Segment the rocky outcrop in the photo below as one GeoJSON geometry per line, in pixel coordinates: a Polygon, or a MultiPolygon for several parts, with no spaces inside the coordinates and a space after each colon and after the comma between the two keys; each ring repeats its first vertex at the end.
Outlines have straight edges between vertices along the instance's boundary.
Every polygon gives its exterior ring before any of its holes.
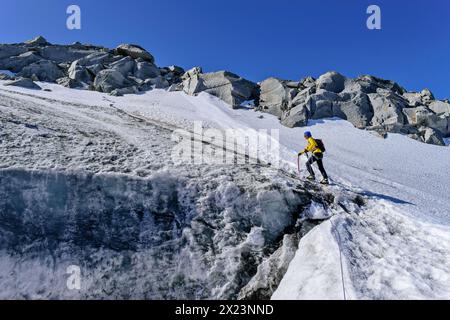
{"type": "Polygon", "coordinates": [[[317,119],[337,117],[349,121],[356,127],[375,131],[381,136],[385,137],[387,133],[401,133],[423,142],[442,145],[442,137],[449,136],[450,104],[446,101],[436,101],[430,90],[425,89],[421,92],[408,92],[395,82],[370,76],[362,76],[354,79],[350,79],[336,72],[328,72],[317,79],[307,78],[297,82],[271,78],[264,80],[260,85],[261,91],[258,107],[260,111],[269,113],[279,117],[282,124],[288,127],[305,126],[310,119],[317,119]]]}
{"type": "MultiPolygon", "coordinates": [[[[371,130],[384,137],[389,133],[401,133],[423,142],[441,145],[442,138],[450,137],[450,101],[438,101],[429,89],[425,89],[420,92],[409,92],[394,81],[386,80],[368,75],[353,78],[349,78],[335,71],[327,72],[316,79],[308,77],[295,81],[271,77],[257,84],[228,71],[204,73],[199,66],[185,72],[183,68],[176,66],[158,67],[152,54],[140,46],[129,44],[123,44],[112,50],[99,46],[88,45],[77,42],[69,45],[56,45],[49,43],[44,37],[38,37],[33,40],[17,44],[0,44],[0,70],[8,70],[20,77],[30,79],[25,81],[33,87],[29,81],[40,81],[55,82],[66,87],[95,90],[119,96],[155,89],[165,89],[169,91],[182,91],[189,95],[195,95],[205,92],[217,97],[233,108],[239,108],[244,102],[251,101],[257,110],[276,116],[285,127],[307,126],[309,120],[337,117],[348,121],[358,128],[371,130]]],[[[11,80],[10,76],[2,75],[0,80],[11,80]]]]}

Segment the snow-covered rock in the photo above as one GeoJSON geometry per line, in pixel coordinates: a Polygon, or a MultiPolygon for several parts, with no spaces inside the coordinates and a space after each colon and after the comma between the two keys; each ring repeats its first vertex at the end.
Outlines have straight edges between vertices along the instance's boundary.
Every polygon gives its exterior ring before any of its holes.
{"type": "Polygon", "coordinates": [[[20,78],[20,79],[8,82],[3,85],[8,86],[13,86],[20,87],[28,89],[33,89],[40,90],[41,88],[41,87],[28,78],[20,78]]]}

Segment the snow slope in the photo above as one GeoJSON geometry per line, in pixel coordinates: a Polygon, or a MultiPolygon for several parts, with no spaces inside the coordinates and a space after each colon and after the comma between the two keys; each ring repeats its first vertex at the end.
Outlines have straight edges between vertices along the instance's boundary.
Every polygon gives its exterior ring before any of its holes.
{"type": "MultiPolygon", "coordinates": [[[[309,127],[289,129],[281,126],[275,117],[246,109],[232,110],[219,99],[203,93],[196,97],[190,97],[178,92],[170,93],[160,90],[156,90],[140,95],[131,95],[123,97],[112,97],[93,92],[72,90],[49,84],[39,83],[43,88],[50,88],[52,92],[37,91],[15,88],[9,90],[72,103],[106,107],[112,106],[131,115],[188,130],[192,130],[194,121],[203,121],[206,128],[270,129],[278,129],[280,134],[281,169],[296,172],[296,153],[304,147],[303,132],[307,129],[311,130],[314,136],[322,138],[327,146],[325,165],[334,184],[326,189],[338,197],[347,192],[356,193],[364,197],[367,203],[363,211],[335,212],[332,219],[320,225],[300,241],[299,249],[278,289],[273,295],[274,299],[310,299],[314,298],[341,299],[345,297],[349,299],[363,299],[450,298],[450,194],[449,190],[450,184],[450,148],[424,144],[397,134],[390,134],[387,139],[382,139],[371,133],[354,128],[350,123],[337,119],[331,119],[311,122],[309,127]]],[[[143,137],[135,144],[146,150],[149,142],[143,137]]],[[[136,134],[131,130],[122,134],[135,142],[136,134]]]]}

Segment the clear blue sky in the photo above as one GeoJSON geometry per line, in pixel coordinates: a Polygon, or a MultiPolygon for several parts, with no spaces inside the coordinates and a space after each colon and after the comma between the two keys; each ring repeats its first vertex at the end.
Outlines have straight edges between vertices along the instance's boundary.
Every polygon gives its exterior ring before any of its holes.
{"type": "Polygon", "coordinates": [[[352,77],[364,74],[371,74],[396,81],[411,91],[428,87],[440,98],[450,98],[450,0],[228,0],[129,0],[125,1],[87,0],[9,0],[2,0],[0,8],[0,43],[20,42],[41,34],[53,43],[70,43],[76,41],[114,47],[121,43],[134,43],[142,45],[152,53],[160,66],[176,64],[186,68],[199,65],[206,71],[230,70],[254,81],[259,81],[271,75],[289,79],[299,79],[307,75],[317,76],[329,70],[335,70],[352,77]],[[66,9],[69,4],[78,4],[82,11],[82,31],[70,31],[66,29],[66,9]],[[371,4],[380,5],[382,12],[382,31],[371,31],[366,28],[366,9],[371,4]]]}

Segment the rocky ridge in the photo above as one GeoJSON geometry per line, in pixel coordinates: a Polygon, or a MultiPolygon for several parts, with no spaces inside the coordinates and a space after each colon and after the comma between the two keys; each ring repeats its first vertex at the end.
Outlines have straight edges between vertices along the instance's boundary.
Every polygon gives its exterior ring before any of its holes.
{"type": "Polygon", "coordinates": [[[100,91],[117,96],[142,92],[154,89],[165,89],[169,91],[183,91],[191,96],[206,92],[219,98],[234,108],[238,108],[252,100],[256,110],[276,115],[283,125],[289,127],[305,126],[309,120],[336,117],[344,119],[359,128],[369,130],[385,138],[388,133],[400,133],[422,142],[438,145],[445,145],[444,138],[450,137],[450,104],[448,100],[436,100],[432,92],[426,88],[421,92],[409,92],[395,82],[367,75],[351,79],[337,72],[328,72],[316,79],[309,77],[296,81],[285,80],[272,77],[257,84],[228,71],[204,73],[199,66],[187,71],[178,66],[158,67],[152,54],[140,46],[131,44],[123,44],[114,49],[78,43],[67,45],[53,45],[41,36],[23,43],[0,45],[0,70],[8,70],[15,75],[9,75],[0,71],[0,80],[10,80],[4,85],[13,85],[40,90],[39,86],[33,82],[40,81],[57,83],[66,87],[100,91]]]}

